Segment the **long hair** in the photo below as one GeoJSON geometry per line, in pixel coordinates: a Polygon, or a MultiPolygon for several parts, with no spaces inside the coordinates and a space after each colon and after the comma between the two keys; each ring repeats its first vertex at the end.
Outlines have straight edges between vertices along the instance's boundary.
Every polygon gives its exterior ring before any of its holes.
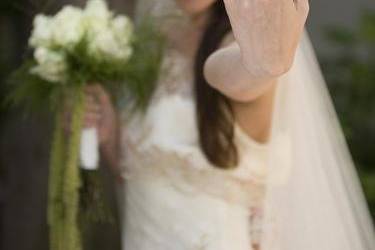
{"type": "Polygon", "coordinates": [[[236,166],[238,162],[238,154],[236,146],[234,142],[234,114],[228,98],[209,85],[204,76],[203,70],[206,59],[216,50],[217,50],[226,34],[231,31],[231,26],[222,0],[217,0],[215,4],[212,6],[211,15],[203,35],[202,40],[195,59],[195,93],[197,108],[197,121],[198,125],[200,146],[209,161],[215,166],[219,168],[226,169],[232,168],[236,166]]]}

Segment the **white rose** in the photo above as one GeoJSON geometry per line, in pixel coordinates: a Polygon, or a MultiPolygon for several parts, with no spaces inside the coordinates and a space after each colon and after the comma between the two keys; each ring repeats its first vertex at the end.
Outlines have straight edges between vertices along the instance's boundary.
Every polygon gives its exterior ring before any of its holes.
{"type": "Polygon", "coordinates": [[[83,15],[82,11],[78,8],[70,6],[66,6],[57,14],[53,20],[54,24],[54,32],[53,32],[55,44],[61,46],[69,48],[73,46],[79,42],[82,38],[85,32],[85,29],[83,21],[83,15]]]}
{"type": "Polygon", "coordinates": [[[41,47],[36,49],[34,53],[34,57],[37,63],[37,66],[33,67],[30,73],[37,75],[42,78],[48,81],[55,82],[63,82],[66,77],[66,72],[67,68],[66,59],[64,55],[60,53],[41,47]]]}
{"type": "Polygon", "coordinates": [[[89,40],[96,36],[97,34],[109,29],[109,21],[107,20],[102,20],[97,18],[93,16],[85,16],[84,21],[87,34],[89,40]]]}
{"type": "Polygon", "coordinates": [[[33,28],[31,36],[29,40],[29,45],[35,48],[35,47],[42,46],[50,46],[52,42],[52,37],[53,23],[51,17],[50,17],[43,15],[37,15],[34,20],[33,23],[33,28]]]}
{"type": "Polygon", "coordinates": [[[128,45],[130,42],[133,36],[133,25],[130,19],[125,16],[119,16],[115,18],[114,18],[111,24],[112,29],[114,34],[116,34],[116,36],[119,42],[124,45],[128,45]]]}
{"type": "Polygon", "coordinates": [[[84,10],[84,20],[87,32],[87,34],[89,38],[90,39],[98,34],[109,28],[110,21],[113,15],[112,12],[109,11],[105,1],[97,0],[92,0],[87,2],[86,8],[84,10]]]}
{"type": "Polygon", "coordinates": [[[86,7],[84,11],[86,16],[94,16],[100,19],[107,19],[111,18],[112,14],[109,10],[107,5],[106,1],[100,0],[89,0],[86,5],[86,7]]]}
{"type": "Polygon", "coordinates": [[[106,30],[99,33],[90,41],[89,46],[89,50],[90,54],[97,58],[108,60],[127,60],[132,53],[130,46],[124,46],[116,39],[116,35],[110,30],[106,30]]]}
{"type": "Polygon", "coordinates": [[[112,57],[118,52],[119,48],[119,46],[113,33],[109,30],[104,30],[101,32],[96,34],[96,36],[92,38],[89,42],[89,50],[90,54],[97,58],[102,57],[106,57],[106,59],[108,59],[112,57]]]}

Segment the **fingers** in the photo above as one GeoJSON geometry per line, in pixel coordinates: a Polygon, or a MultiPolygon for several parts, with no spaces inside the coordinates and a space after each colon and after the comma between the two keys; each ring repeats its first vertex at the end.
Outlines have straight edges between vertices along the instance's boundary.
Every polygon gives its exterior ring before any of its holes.
{"type": "MultiPolygon", "coordinates": [[[[99,84],[90,84],[84,87],[84,91],[85,93],[84,108],[83,126],[85,128],[98,127],[103,117],[103,109],[110,101],[109,95],[106,92],[99,84]]],[[[71,111],[72,113],[70,102],[66,101],[63,114],[63,124],[64,130],[68,133],[70,133],[71,128],[71,111]]]]}
{"type": "Polygon", "coordinates": [[[300,0],[282,0],[282,10],[287,12],[288,14],[290,13],[297,14],[297,9],[298,1],[300,0]]]}
{"type": "Polygon", "coordinates": [[[110,101],[110,97],[104,89],[100,84],[93,83],[93,84],[86,85],[84,90],[85,92],[85,114],[83,122],[83,126],[86,127],[97,127],[103,117],[103,111],[102,107],[107,105],[110,101]]]}
{"type": "Polygon", "coordinates": [[[295,1],[298,8],[308,8],[309,6],[309,0],[293,0],[295,1]]]}
{"type": "Polygon", "coordinates": [[[283,0],[285,4],[284,6],[285,6],[284,10],[286,11],[286,15],[288,16],[293,15],[295,20],[294,23],[296,23],[296,21],[299,26],[304,26],[305,23],[309,12],[309,1],[307,0],[283,0]]]}
{"type": "Polygon", "coordinates": [[[87,128],[88,127],[97,127],[102,117],[102,111],[101,104],[97,101],[95,97],[90,94],[86,94],[85,99],[85,113],[83,121],[83,126],[87,128]]]}
{"type": "Polygon", "coordinates": [[[89,128],[98,127],[98,125],[101,119],[101,116],[99,114],[95,113],[86,113],[84,118],[83,125],[84,128],[89,128]]]}
{"type": "Polygon", "coordinates": [[[109,96],[102,86],[99,84],[90,84],[86,86],[84,90],[86,94],[90,95],[96,98],[97,98],[100,103],[106,103],[110,101],[110,97],[109,96]]]}
{"type": "Polygon", "coordinates": [[[295,14],[299,21],[304,24],[306,20],[309,10],[309,1],[307,0],[282,0],[285,8],[284,7],[284,11],[286,11],[287,15],[291,14],[295,14]]]}
{"type": "Polygon", "coordinates": [[[296,8],[298,12],[298,13],[302,15],[302,17],[307,17],[307,16],[309,12],[309,1],[307,0],[294,0],[295,2],[296,8]]]}
{"type": "Polygon", "coordinates": [[[94,96],[86,94],[85,97],[85,110],[88,111],[95,112],[99,112],[101,108],[100,104],[94,96]]]}

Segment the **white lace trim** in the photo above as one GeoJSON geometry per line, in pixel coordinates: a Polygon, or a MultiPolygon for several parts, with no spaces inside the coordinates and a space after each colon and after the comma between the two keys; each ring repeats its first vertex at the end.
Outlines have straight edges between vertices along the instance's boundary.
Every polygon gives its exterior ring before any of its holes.
{"type": "Polygon", "coordinates": [[[124,156],[125,178],[162,177],[185,193],[205,192],[222,198],[230,202],[237,202],[249,207],[249,205],[260,201],[264,195],[263,185],[266,177],[266,161],[267,147],[249,147],[250,138],[244,138],[244,134],[237,134],[237,142],[241,159],[239,166],[235,169],[229,170],[224,170],[216,168],[209,162],[199,148],[195,117],[195,108],[192,100],[178,95],[169,95],[159,100],[151,106],[145,115],[136,117],[129,122],[124,134],[124,142],[126,152],[124,156]]]}

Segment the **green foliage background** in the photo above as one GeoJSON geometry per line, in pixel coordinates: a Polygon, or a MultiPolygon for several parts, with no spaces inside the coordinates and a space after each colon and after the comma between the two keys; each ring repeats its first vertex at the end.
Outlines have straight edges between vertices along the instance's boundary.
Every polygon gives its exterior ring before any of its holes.
{"type": "Polygon", "coordinates": [[[356,30],[350,30],[339,27],[329,27],[326,32],[327,38],[336,50],[331,53],[335,55],[321,56],[322,68],[330,90],[352,154],[360,175],[373,217],[375,218],[375,12],[367,10],[363,12],[360,24],[356,30]]]}

